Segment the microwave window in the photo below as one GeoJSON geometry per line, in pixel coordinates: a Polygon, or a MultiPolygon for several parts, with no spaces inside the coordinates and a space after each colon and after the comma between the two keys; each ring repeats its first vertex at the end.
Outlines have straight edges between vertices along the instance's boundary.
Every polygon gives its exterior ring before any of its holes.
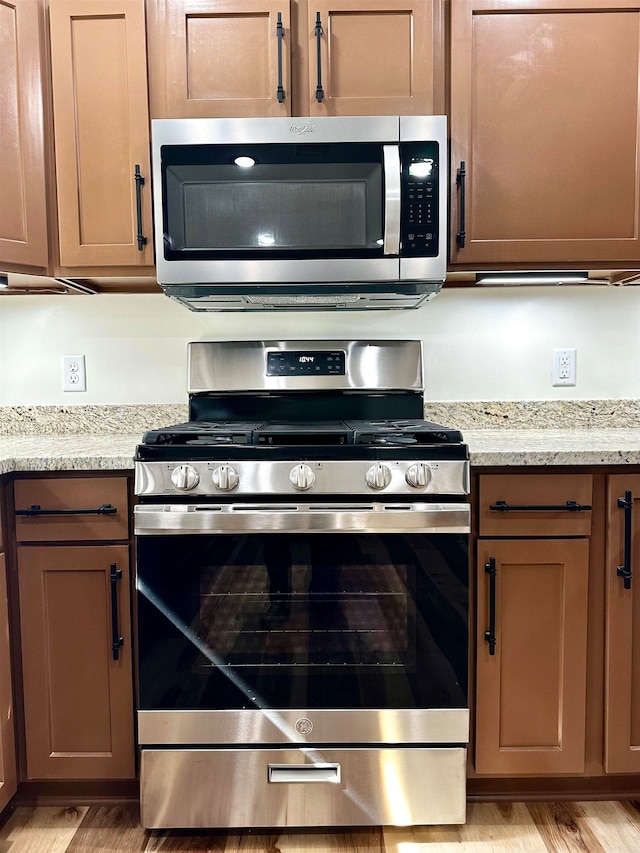
{"type": "Polygon", "coordinates": [[[358,252],[366,256],[382,253],[384,229],[384,174],[381,145],[361,144],[345,150],[344,146],[256,146],[240,151],[234,146],[169,146],[163,149],[163,174],[165,258],[184,257],[205,258],[246,251],[248,256],[280,256],[295,252],[325,252],[329,255],[358,252]],[[244,168],[236,162],[254,163],[244,168]]]}
{"type": "Polygon", "coordinates": [[[226,166],[192,166],[172,167],[167,170],[167,189],[170,233],[173,249],[278,248],[373,248],[382,237],[382,167],[377,164],[360,165],[356,168],[340,164],[327,166],[253,167],[251,176],[238,176],[239,168],[226,166]]]}

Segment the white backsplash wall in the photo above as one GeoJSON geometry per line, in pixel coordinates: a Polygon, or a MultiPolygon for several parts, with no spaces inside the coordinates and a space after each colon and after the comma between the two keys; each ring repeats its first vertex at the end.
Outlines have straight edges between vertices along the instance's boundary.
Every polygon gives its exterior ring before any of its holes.
{"type": "Polygon", "coordinates": [[[621,399],[640,397],[640,287],[614,288],[594,285],[569,287],[448,288],[417,311],[217,314],[193,313],[161,295],[13,296],[0,298],[0,406],[186,403],[186,343],[197,339],[423,338],[425,355],[426,397],[430,400],[486,400],[621,399]],[[552,348],[577,348],[577,386],[551,387],[552,348]],[[87,392],[62,392],[61,355],[86,355],[87,392]]]}

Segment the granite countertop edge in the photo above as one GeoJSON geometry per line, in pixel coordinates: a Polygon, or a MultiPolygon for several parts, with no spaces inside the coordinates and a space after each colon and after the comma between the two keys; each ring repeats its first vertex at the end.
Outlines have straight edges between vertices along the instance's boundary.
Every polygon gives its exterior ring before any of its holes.
{"type": "MultiPolygon", "coordinates": [[[[471,465],[478,467],[507,466],[526,466],[611,465],[640,464],[640,428],[578,429],[567,428],[555,430],[537,429],[471,429],[463,431],[464,439],[469,447],[471,465]]],[[[133,470],[135,449],[141,438],[140,434],[125,434],[31,435],[0,436],[0,474],[41,471],[133,470]]]]}

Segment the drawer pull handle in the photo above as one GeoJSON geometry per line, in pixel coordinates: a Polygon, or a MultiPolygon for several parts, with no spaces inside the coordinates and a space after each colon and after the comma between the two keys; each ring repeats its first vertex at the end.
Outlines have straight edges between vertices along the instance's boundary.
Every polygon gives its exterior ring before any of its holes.
{"type": "Polygon", "coordinates": [[[136,195],[136,207],[137,233],[136,237],[137,241],[137,247],[140,252],[144,251],[144,246],[148,243],[148,238],[143,234],[142,197],[142,187],[145,183],[145,179],[141,173],[140,165],[136,164],[134,168],[134,175],[136,195]]]}
{"type": "Polygon", "coordinates": [[[312,764],[290,765],[268,764],[268,783],[310,783],[327,782],[337,784],[341,779],[341,767],[339,763],[316,763],[312,764]]]}
{"type": "Polygon", "coordinates": [[[590,505],[580,504],[575,501],[569,500],[565,504],[555,505],[515,505],[509,504],[505,501],[498,501],[489,507],[491,511],[499,511],[503,512],[512,511],[567,511],[571,512],[590,511],[593,507],[590,505]]]}
{"type": "Polygon", "coordinates": [[[64,515],[101,514],[113,514],[117,513],[117,508],[113,507],[109,504],[101,504],[97,509],[51,509],[53,510],[42,509],[40,505],[31,505],[27,510],[16,510],[16,515],[25,516],[41,516],[64,515]]]}
{"type": "Polygon", "coordinates": [[[488,563],[485,564],[485,573],[489,575],[489,626],[488,630],[484,632],[484,639],[489,645],[489,653],[491,656],[495,655],[496,641],[496,581],[497,571],[495,557],[490,557],[488,563]]]}
{"type": "Polygon", "coordinates": [[[111,644],[113,659],[116,662],[119,658],[119,650],[124,644],[124,638],[119,635],[118,612],[118,594],[117,585],[118,581],[122,579],[123,574],[122,570],[117,569],[116,563],[110,565],[111,603],[112,633],[112,644],[111,644]]]}
{"type": "Polygon", "coordinates": [[[465,161],[461,161],[456,177],[456,183],[459,190],[459,203],[460,207],[459,218],[459,229],[456,235],[457,246],[464,249],[466,242],[466,166],[465,161]]]}
{"type": "Polygon", "coordinates": [[[283,103],[285,99],[285,91],[283,85],[282,56],[283,41],[285,32],[282,22],[282,13],[278,11],[277,16],[276,34],[278,47],[277,50],[277,67],[278,71],[277,90],[277,100],[279,103],[283,103]]]}
{"type": "Polygon", "coordinates": [[[324,100],[324,92],[322,84],[322,61],[321,50],[322,52],[321,41],[324,32],[321,21],[321,15],[319,11],[317,11],[314,32],[316,38],[317,58],[317,86],[315,96],[317,102],[320,103],[324,100]]]}
{"type": "Polygon", "coordinates": [[[624,579],[624,589],[631,589],[632,572],[631,567],[631,563],[632,559],[631,550],[632,516],[633,502],[632,492],[626,489],[624,498],[618,498],[617,504],[618,508],[624,509],[624,564],[617,567],[617,575],[624,579]]]}

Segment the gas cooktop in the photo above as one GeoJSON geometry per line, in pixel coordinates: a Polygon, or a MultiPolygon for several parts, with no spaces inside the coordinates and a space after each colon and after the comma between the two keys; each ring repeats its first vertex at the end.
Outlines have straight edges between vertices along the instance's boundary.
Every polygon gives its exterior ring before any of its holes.
{"type": "Polygon", "coordinates": [[[159,447],[240,445],[293,447],[327,445],[420,446],[462,443],[462,436],[459,431],[430,422],[416,419],[383,419],[377,420],[300,422],[284,421],[255,421],[189,422],[146,432],[143,437],[143,445],[159,447]]]}

